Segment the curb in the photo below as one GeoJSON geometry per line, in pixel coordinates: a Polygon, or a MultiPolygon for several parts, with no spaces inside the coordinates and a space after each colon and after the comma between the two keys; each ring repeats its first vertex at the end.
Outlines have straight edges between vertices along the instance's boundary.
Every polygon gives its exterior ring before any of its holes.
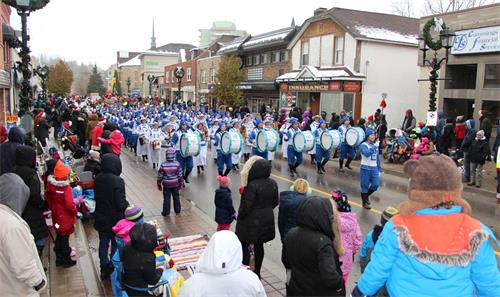
{"type": "Polygon", "coordinates": [[[78,220],[76,227],[76,238],[78,246],[78,251],[80,268],[82,273],[85,287],[88,297],[101,296],[106,296],[104,289],[97,273],[97,269],[93,260],[88,244],[88,240],[84,229],[81,220],[78,220]]]}

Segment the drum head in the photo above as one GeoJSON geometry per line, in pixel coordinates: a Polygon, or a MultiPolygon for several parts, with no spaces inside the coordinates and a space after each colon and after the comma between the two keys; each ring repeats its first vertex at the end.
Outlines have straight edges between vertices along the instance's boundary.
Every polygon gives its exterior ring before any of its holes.
{"type": "Polygon", "coordinates": [[[305,137],[303,133],[299,132],[295,134],[292,141],[295,151],[300,152],[302,152],[305,148],[305,137]]]}
{"type": "Polygon", "coordinates": [[[232,140],[230,134],[231,133],[225,132],[222,134],[221,141],[221,149],[224,154],[229,154],[231,149],[232,144],[232,140]]]}
{"type": "Polygon", "coordinates": [[[273,129],[269,130],[270,133],[269,134],[270,138],[272,138],[272,139],[268,139],[269,143],[270,141],[271,143],[267,145],[270,145],[271,147],[269,149],[270,152],[274,152],[278,149],[279,145],[279,134],[273,129]]]}
{"type": "Polygon", "coordinates": [[[180,138],[180,150],[182,157],[186,157],[188,156],[190,143],[189,139],[187,136],[187,134],[183,133],[180,138]]]}
{"type": "Polygon", "coordinates": [[[320,136],[320,144],[323,150],[329,150],[332,148],[333,144],[333,138],[329,131],[324,131],[320,136]]]}
{"type": "Polygon", "coordinates": [[[355,146],[358,141],[358,133],[355,129],[351,128],[346,131],[345,139],[346,137],[346,143],[350,146],[355,146]]]}
{"type": "Polygon", "coordinates": [[[259,152],[267,152],[267,146],[268,142],[266,133],[263,132],[265,131],[259,131],[256,138],[257,144],[257,148],[259,152]]]}

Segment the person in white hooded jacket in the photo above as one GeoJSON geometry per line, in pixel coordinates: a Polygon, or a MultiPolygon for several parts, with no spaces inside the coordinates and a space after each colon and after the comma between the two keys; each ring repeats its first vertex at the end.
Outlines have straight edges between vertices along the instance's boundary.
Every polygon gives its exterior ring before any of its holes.
{"type": "Polygon", "coordinates": [[[20,217],[28,201],[30,190],[19,176],[13,173],[7,173],[0,176],[0,284],[0,295],[7,297],[15,297],[19,296],[28,297],[40,296],[39,292],[46,288],[47,280],[28,224],[20,217]]]}
{"type": "Polygon", "coordinates": [[[179,293],[179,297],[207,297],[211,296],[224,297],[267,297],[262,284],[256,274],[242,266],[242,248],[237,236],[231,231],[224,230],[215,233],[212,237],[207,247],[197,263],[195,272],[192,277],[185,281],[179,293]]]}

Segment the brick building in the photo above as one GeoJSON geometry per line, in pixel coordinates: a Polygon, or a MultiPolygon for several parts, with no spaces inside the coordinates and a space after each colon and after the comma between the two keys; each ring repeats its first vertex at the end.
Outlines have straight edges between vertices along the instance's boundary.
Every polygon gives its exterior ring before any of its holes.
{"type": "Polygon", "coordinates": [[[277,77],[293,69],[289,57],[291,53],[287,49],[288,44],[296,34],[297,29],[294,25],[292,26],[253,36],[248,36],[243,39],[237,39],[232,43],[220,49],[219,54],[226,55],[237,55],[241,58],[243,70],[246,72],[246,80],[240,84],[245,103],[253,113],[257,113],[262,105],[267,105],[273,108],[277,108],[279,104],[279,90],[275,81],[277,77]]]}
{"type": "Polygon", "coordinates": [[[175,64],[169,65],[164,67],[164,77],[163,88],[165,92],[167,99],[171,102],[176,99],[178,90],[179,83],[174,73],[177,67],[182,67],[184,70],[184,76],[180,82],[181,88],[181,98],[183,102],[188,102],[190,101],[194,103],[196,101],[195,96],[196,92],[197,72],[197,63],[196,59],[192,59],[187,61],[175,64]]]}
{"type": "Polygon", "coordinates": [[[3,48],[0,52],[0,123],[5,125],[6,116],[14,114],[15,110],[14,103],[11,99],[10,92],[11,94],[11,81],[10,77],[11,59],[11,49],[8,45],[4,37],[11,38],[17,38],[15,32],[10,26],[10,15],[11,11],[10,7],[4,4],[0,4],[0,19],[1,23],[0,32],[0,46],[3,48]]]}

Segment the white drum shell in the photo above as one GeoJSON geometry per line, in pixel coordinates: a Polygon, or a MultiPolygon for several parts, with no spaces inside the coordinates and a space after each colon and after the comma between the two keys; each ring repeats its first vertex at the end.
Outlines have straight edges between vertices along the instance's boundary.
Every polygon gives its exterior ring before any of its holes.
{"type": "Polygon", "coordinates": [[[180,138],[180,151],[182,156],[185,157],[192,156],[196,156],[199,154],[200,150],[200,138],[198,134],[194,133],[183,133],[180,138]]]}
{"type": "Polygon", "coordinates": [[[243,139],[240,133],[236,131],[230,131],[228,132],[224,132],[221,137],[221,149],[224,154],[238,154],[241,150],[243,146],[243,139]]]}

